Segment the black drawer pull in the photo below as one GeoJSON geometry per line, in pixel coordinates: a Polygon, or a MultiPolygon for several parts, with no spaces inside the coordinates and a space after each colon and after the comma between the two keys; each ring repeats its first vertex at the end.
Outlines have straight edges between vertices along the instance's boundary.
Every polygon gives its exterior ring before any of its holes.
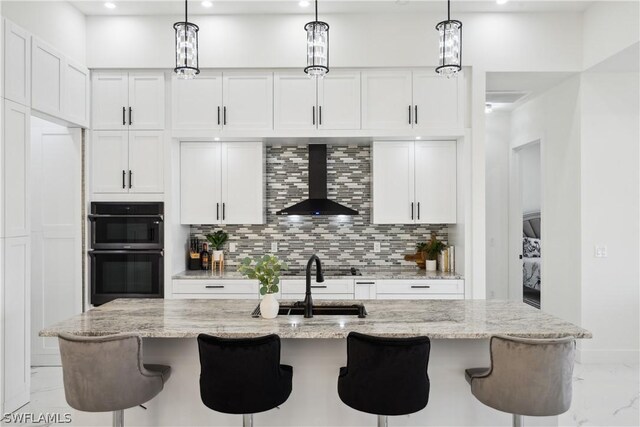
{"type": "Polygon", "coordinates": [[[411,285],[411,288],[414,289],[426,289],[430,288],[430,285],[411,285]]]}
{"type": "Polygon", "coordinates": [[[317,124],[315,122],[315,106],[312,106],[312,125],[313,125],[317,124]]]}
{"type": "Polygon", "coordinates": [[[325,285],[312,285],[311,288],[318,288],[325,289],[328,287],[325,285]]]}
{"type": "Polygon", "coordinates": [[[218,106],[217,109],[217,124],[220,125],[220,106],[218,106]]]}
{"type": "Polygon", "coordinates": [[[376,283],[374,282],[356,282],[356,284],[367,285],[373,285],[376,283]]]}
{"type": "Polygon", "coordinates": [[[414,118],[414,124],[418,124],[418,107],[416,104],[414,107],[414,113],[415,111],[414,118]]]}
{"type": "Polygon", "coordinates": [[[126,188],[125,181],[126,174],[125,170],[122,170],[122,188],[124,189],[126,188]]]}
{"type": "Polygon", "coordinates": [[[224,285],[206,285],[205,287],[208,289],[219,289],[224,288],[224,285]]]}
{"type": "Polygon", "coordinates": [[[132,125],[132,107],[129,107],[129,125],[132,125]]]}
{"type": "Polygon", "coordinates": [[[123,125],[126,125],[126,119],[125,117],[126,113],[126,109],[123,105],[122,110],[122,119],[123,125]]]}

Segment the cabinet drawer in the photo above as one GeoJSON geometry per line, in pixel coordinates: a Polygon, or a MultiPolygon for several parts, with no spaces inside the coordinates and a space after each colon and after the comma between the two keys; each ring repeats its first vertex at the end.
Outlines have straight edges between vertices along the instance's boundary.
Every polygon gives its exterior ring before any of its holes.
{"type": "MultiPolygon", "coordinates": [[[[316,293],[314,288],[312,295],[313,301],[328,300],[354,300],[354,294],[344,293],[341,294],[335,293],[330,294],[326,293],[316,293]]],[[[305,297],[305,293],[286,293],[282,295],[282,300],[286,300],[303,301],[305,297]]]]}
{"type": "Polygon", "coordinates": [[[377,294],[464,294],[464,280],[377,280],[377,294]]]}
{"type": "MultiPolygon", "coordinates": [[[[326,280],[320,284],[312,280],[312,295],[325,294],[349,294],[353,295],[354,289],[354,285],[353,280],[347,280],[338,279],[334,280],[326,280]]],[[[306,283],[304,279],[286,279],[281,281],[282,294],[304,294],[306,290],[306,283]]]]}
{"type": "Polygon", "coordinates": [[[251,280],[173,280],[173,294],[216,294],[223,295],[230,294],[254,295],[257,297],[259,290],[258,282],[251,280]]]}
{"type": "Polygon", "coordinates": [[[464,299],[464,294],[438,294],[432,293],[430,294],[426,293],[418,294],[416,293],[412,294],[407,293],[403,294],[378,294],[377,297],[378,300],[460,300],[464,299]]]}

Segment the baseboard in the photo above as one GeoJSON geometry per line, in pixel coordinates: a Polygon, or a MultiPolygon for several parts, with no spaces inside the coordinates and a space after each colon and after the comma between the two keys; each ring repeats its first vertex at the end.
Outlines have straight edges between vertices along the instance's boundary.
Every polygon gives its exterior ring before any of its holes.
{"type": "Polygon", "coordinates": [[[582,364],[603,364],[614,363],[634,365],[640,364],[640,350],[601,350],[577,349],[576,357],[576,361],[582,364]]]}

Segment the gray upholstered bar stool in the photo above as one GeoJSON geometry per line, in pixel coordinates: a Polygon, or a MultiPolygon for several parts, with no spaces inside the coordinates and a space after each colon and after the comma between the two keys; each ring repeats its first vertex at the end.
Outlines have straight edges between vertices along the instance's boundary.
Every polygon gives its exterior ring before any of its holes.
{"type": "Polygon", "coordinates": [[[141,405],[159,394],[171,374],[170,366],[142,364],[142,339],[136,334],[125,334],[97,337],[89,337],[64,334],[59,334],[59,342],[63,371],[63,378],[66,400],[72,408],[87,412],[113,412],[113,425],[119,427],[124,425],[124,410],[141,405]]]}
{"type": "Polygon", "coordinates": [[[490,341],[491,366],[487,368],[474,368],[465,370],[465,376],[471,387],[472,394],[484,404],[498,410],[513,414],[513,426],[522,426],[522,416],[554,416],[564,413],[570,408],[572,397],[572,376],[575,353],[575,337],[552,339],[532,339],[503,336],[493,336],[490,341]]]}

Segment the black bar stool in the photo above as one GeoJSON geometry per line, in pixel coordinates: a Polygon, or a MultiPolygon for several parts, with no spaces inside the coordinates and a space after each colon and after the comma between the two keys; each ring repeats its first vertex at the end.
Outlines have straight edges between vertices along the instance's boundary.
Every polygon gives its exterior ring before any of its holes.
{"type": "Polygon", "coordinates": [[[430,386],[427,370],[430,350],[430,341],[428,337],[397,338],[376,337],[352,332],[347,336],[347,366],[341,368],[338,380],[338,393],[341,400],[351,408],[364,412],[378,415],[378,427],[387,426],[387,415],[404,415],[416,412],[427,406],[430,386]]]}
{"type": "Polygon", "coordinates": [[[292,390],[292,380],[293,370],[291,366],[280,364],[280,339],[276,334],[256,338],[240,339],[228,339],[200,334],[198,340],[201,369],[200,382],[201,401],[209,408],[222,413],[243,414],[243,426],[248,427],[253,425],[253,414],[273,409],[286,401],[292,390]]]}

